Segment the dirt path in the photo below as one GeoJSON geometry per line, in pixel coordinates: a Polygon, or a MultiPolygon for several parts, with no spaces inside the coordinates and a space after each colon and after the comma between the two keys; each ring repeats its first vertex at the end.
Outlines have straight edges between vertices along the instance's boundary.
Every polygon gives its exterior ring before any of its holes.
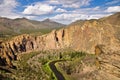
{"type": "Polygon", "coordinates": [[[56,60],[58,61],[53,61],[49,63],[49,65],[51,69],[54,73],[58,80],[65,80],[64,75],[63,77],[62,73],[60,73],[57,69],[55,65],[55,63],[63,61],[64,60],[56,60]]]}

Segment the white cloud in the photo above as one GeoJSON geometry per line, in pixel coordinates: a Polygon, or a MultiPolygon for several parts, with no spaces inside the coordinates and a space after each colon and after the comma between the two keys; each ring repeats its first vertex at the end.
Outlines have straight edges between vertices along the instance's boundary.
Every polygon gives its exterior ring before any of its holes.
{"type": "Polygon", "coordinates": [[[33,5],[28,6],[24,9],[23,14],[39,15],[47,14],[53,12],[53,11],[55,7],[56,6],[51,6],[48,4],[36,3],[33,5]]]}
{"type": "Polygon", "coordinates": [[[47,4],[57,4],[55,5],[60,4],[58,0],[48,0],[44,2],[47,4]]]}
{"type": "Polygon", "coordinates": [[[59,14],[53,17],[51,17],[51,19],[57,21],[61,23],[68,24],[77,20],[83,20],[88,19],[86,20],[93,19],[98,19],[105,16],[108,16],[108,14],[82,14],[72,13],[66,14],[68,13],[62,13],[64,14],[59,14]]]}
{"type": "Polygon", "coordinates": [[[118,3],[120,3],[120,0],[111,0],[111,1],[106,3],[106,5],[112,5],[118,3]]]}
{"type": "Polygon", "coordinates": [[[89,5],[92,0],[59,0],[59,1],[63,6],[64,7],[77,8],[82,7],[80,6],[85,6],[89,5]]]}
{"type": "Polygon", "coordinates": [[[72,8],[80,8],[81,6],[85,6],[89,5],[92,0],[48,0],[46,1],[34,3],[35,4],[31,5],[28,6],[24,9],[23,14],[34,15],[39,15],[48,14],[54,12],[67,12],[67,10],[63,9],[65,8],[69,8],[67,7],[72,8]],[[55,5],[58,9],[55,10],[55,5]],[[62,6],[63,8],[61,8],[62,6]]]}
{"type": "Polygon", "coordinates": [[[62,23],[68,24],[76,20],[81,19],[86,19],[88,16],[82,14],[78,14],[72,13],[74,14],[69,13],[71,14],[64,13],[63,14],[59,14],[53,17],[51,17],[51,19],[59,22],[62,23]]]}
{"type": "Polygon", "coordinates": [[[48,4],[61,5],[62,7],[69,8],[67,7],[72,8],[78,8],[82,6],[86,6],[89,5],[92,0],[48,0],[50,1],[46,1],[44,2],[48,4]]]}
{"type": "Polygon", "coordinates": [[[95,6],[97,7],[93,8],[93,10],[99,10],[101,8],[99,6],[95,6]]]}
{"type": "Polygon", "coordinates": [[[59,14],[51,18],[51,19],[58,20],[69,20],[74,18],[80,16],[80,14],[72,14],[62,13],[64,14],[59,14]]]}
{"type": "Polygon", "coordinates": [[[38,16],[22,16],[28,19],[33,19],[37,17],[38,16]]]}
{"type": "Polygon", "coordinates": [[[0,3],[0,9],[4,9],[2,8],[8,9],[12,9],[16,7],[18,3],[17,2],[16,0],[1,0],[0,3]]]}
{"type": "Polygon", "coordinates": [[[17,6],[18,5],[20,4],[15,0],[0,0],[0,16],[4,17],[13,18],[22,17],[18,14],[14,12],[16,11],[14,10],[17,6]]]}
{"type": "Polygon", "coordinates": [[[92,14],[94,15],[89,15],[88,19],[87,17],[88,20],[93,19],[98,19],[104,17],[111,15],[112,14],[92,14]]]}
{"type": "Polygon", "coordinates": [[[120,6],[111,6],[113,7],[108,7],[106,11],[107,12],[120,12],[120,6]]]}
{"type": "Polygon", "coordinates": [[[98,14],[103,13],[103,10],[100,9],[100,6],[95,6],[97,7],[89,8],[81,8],[70,11],[68,12],[72,13],[83,14],[98,14]]]}
{"type": "Polygon", "coordinates": [[[60,8],[58,8],[58,10],[57,8],[55,12],[67,12],[67,10],[60,8]]]}

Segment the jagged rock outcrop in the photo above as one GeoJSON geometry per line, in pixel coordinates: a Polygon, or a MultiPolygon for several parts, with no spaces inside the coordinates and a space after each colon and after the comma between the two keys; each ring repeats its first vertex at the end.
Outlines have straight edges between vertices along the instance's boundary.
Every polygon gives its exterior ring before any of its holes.
{"type": "Polygon", "coordinates": [[[8,44],[6,43],[1,43],[0,46],[0,59],[1,65],[7,65],[12,68],[13,67],[14,67],[12,63],[13,62],[11,61],[16,59],[16,54],[15,56],[14,52],[10,46],[9,42],[8,44]]]}

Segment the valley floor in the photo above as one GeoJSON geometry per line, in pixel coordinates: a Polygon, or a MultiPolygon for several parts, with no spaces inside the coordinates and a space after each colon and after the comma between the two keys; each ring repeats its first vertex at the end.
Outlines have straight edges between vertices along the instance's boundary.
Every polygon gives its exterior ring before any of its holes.
{"type": "Polygon", "coordinates": [[[112,75],[107,72],[106,72],[99,67],[99,63],[96,60],[96,56],[94,54],[90,54],[83,52],[78,52],[71,50],[55,50],[53,51],[42,51],[26,53],[19,54],[18,59],[17,61],[13,61],[13,63],[16,67],[16,69],[9,69],[9,68],[5,70],[6,69],[0,69],[0,79],[3,80],[109,80],[118,80],[120,79],[112,75]],[[109,75],[113,77],[110,79],[109,75]],[[105,76],[107,75],[108,77],[105,76]]]}

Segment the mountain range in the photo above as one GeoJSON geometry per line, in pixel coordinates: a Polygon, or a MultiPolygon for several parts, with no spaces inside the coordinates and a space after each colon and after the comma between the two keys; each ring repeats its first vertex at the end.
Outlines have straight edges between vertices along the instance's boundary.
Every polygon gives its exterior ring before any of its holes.
{"type": "Polygon", "coordinates": [[[44,21],[40,21],[30,20],[25,18],[21,18],[11,19],[0,17],[0,33],[4,33],[2,34],[7,33],[9,34],[14,33],[22,33],[22,30],[26,31],[24,30],[28,31],[26,30],[32,30],[36,31],[37,30],[38,31],[40,29],[48,29],[59,28],[65,26],[64,24],[58,23],[53,21],[49,19],[45,19],[44,21]]]}

